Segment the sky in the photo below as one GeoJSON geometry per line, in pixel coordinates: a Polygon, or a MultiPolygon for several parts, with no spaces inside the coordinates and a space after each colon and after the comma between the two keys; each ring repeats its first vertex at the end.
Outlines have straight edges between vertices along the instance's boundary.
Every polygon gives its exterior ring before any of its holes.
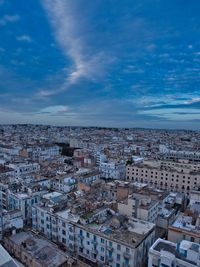
{"type": "Polygon", "coordinates": [[[0,0],[0,123],[30,123],[75,126],[130,127],[185,129],[200,129],[200,0],[45,0],[0,0]]]}

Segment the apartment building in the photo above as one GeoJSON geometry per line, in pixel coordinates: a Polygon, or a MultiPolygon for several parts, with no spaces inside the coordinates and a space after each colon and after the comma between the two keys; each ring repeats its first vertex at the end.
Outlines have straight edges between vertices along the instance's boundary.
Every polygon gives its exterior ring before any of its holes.
{"type": "Polygon", "coordinates": [[[198,205],[200,206],[200,185],[195,186],[191,191],[190,198],[190,205],[195,205],[193,204],[198,205]]]}
{"type": "Polygon", "coordinates": [[[4,235],[6,231],[8,231],[12,229],[22,229],[23,227],[23,221],[22,212],[18,210],[9,211],[3,210],[0,213],[1,218],[0,219],[0,240],[2,240],[4,235]]]}
{"type": "Polygon", "coordinates": [[[86,213],[81,216],[77,214],[72,214],[69,209],[67,210],[63,209],[57,211],[50,205],[37,204],[32,207],[33,222],[32,228],[40,232],[53,241],[61,243],[69,251],[75,254],[78,259],[87,263],[91,266],[130,267],[143,266],[147,258],[148,250],[154,241],[155,239],[155,225],[149,222],[142,221],[137,219],[128,219],[123,216],[116,216],[112,210],[105,208],[86,213]]]}
{"type": "Polygon", "coordinates": [[[181,213],[176,219],[173,223],[173,224],[168,227],[168,240],[172,241],[173,242],[180,242],[181,240],[185,240],[193,242],[200,244],[200,215],[196,216],[195,213],[193,216],[189,216],[182,213],[181,213]]]}
{"type": "Polygon", "coordinates": [[[118,211],[119,213],[127,216],[132,218],[136,218],[154,223],[155,223],[158,215],[159,209],[159,202],[146,195],[147,196],[140,194],[134,193],[131,195],[129,195],[128,199],[125,200],[118,203],[118,211]]]}
{"type": "Polygon", "coordinates": [[[160,145],[159,147],[159,151],[163,158],[171,160],[178,159],[185,159],[190,161],[191,162],[200,162],[200,153],[197,151],[191,151],[177,150],[173,150],[168,148],[164,145],[160,145]]]}
{"type": "Polygon", "coordinates": [[[101,171],[101,176],[106,179],[113,179],[124,180],[126,171],[126,167],[124,163],[116,162],[101,162],[99,167],[100,173],[101,171]]]}
{"type": "Polygon", "coordinates": [[[183,240],[179,242],[181,243],[176,243],[164,240],[159,238],[156,241],[149,250],[148,267],[175,267],[173,266],[182,267],[196,267],[200,266],[200,245],[197,243],[187,241],[183,240]]]}
{"type": "Polygon", "coordinates": [[[69,192],[74,189],[75,189],[76,185],[77,182],[75,178],[66,176],[67,175],[61,175],[54,177],[54,178],[51,183],[51,187],[53,190],[65,193],[69,192]]]}
{"type": "Polygon", "coordinates": [[[13,169],[15,173],[15,177],[19,177],[20,179],[20,176],[25,175],[32,173],[35,173],[40,171],[40,167],[39,163],[33,162],[11,162],[13,163],[9,163],[8,166],[9,168],[13,169]]]}
{"type": "Polygon", "coordinates": [[[5,246],[8,251],[22,262],[25,266],[34,267],[73,267],[71,266],[77,267],[76,262],[59,249],[56,245],[42,237],[34,234],[31,232],[21,232],[14,235],[6,237],[4,241],[5,246]]]}
{"type": "Polygon", "coordinates": [[[8,154],[9,155],[14,156],[18,155],[21,148],[21,147],[14,145],[0,145],[0,153],[4,154],[8,154]]]}
{"type": "Polygon", "coordinates": [[[193,171],[188,172],[188,169],[183,167],[179,170],[178,170],[171,166],[176,163],[169,162],[167,166],[161,162],[157,161],[147,161],[140,164],[135,164],[127,165],[126,170],[126,181],[137,181],[148,184],[149,186],[161,189],[166,190],[177,192],[181,192],[189,194],[192,188],[199,183],[200,179],[200,171],[193,171]]]}
{"type": "Polygon", "coordinates": [[[60,155],[60,150],[59,146],[55,145],[52,145],[44,144],[42,145],[35,145],[23,148],[20,152],[20,155],[23,157],[29,157],[33,160],[45,160],[56,157],[60,155]]]}
{"type": "Polygon", "coordinates": [[[48,191],[33,191],[30,189],[26,189],[25,187],[24,191],[16,192],[11,192],[10,190],[8,197],[8,210],[21,210],[24,222],[25,223],[26,223],[31,219],[32,213],[31,209],[32,205],[36,204],[37,203],[41,200],[41,197],[48,191]]]}
{"type": "Polygon", "coordinates": [[[85,183],[83,184],[89,185],[93,183],[95,181],[99,180],[100,178],[100,172],[98,170],[91,168],[93,169],[87,168],[81,168],[74,174],[74,178],[75,178],[77,182],[85,183]]]}

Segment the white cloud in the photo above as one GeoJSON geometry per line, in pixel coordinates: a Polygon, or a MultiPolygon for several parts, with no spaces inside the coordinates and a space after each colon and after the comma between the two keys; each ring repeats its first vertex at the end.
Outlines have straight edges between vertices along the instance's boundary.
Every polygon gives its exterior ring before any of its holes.
{"type": "Polygon", "coordinates": [[[67,106],[59,105],[55,105],[57,106],[49,106],[40,110],[39,113],[47,114],[58,115],[60,114],[61,115],[69,112],[70,110],[71,109],[67,106]]]}
{"type": "Polygon", "coordinates": [[[189,100],[184,102],[184,104],[188,105],[191,104],[200,102],[200,97],[196,97],[198,98],[193,98],[189,100]]]}
{"type": "Polygon", "coordinates": [[[17,14],[13,15],[4,15],[0,20],[0,26],[4,26],[8,23],[12,23],[17,22],[20,18],[21,17],[17,14]]]}
{"type": "Polygon", "coordinates": [[[191,109],[187,110],[182,108],[168,108],[170,109],[166,109],[148,110],[138,111],[138,114],[143,115],[147,115],[159,118],[161,118],[173,121],[186,121],[199,120],[200,116],[200,113],[199,109],[191,109]]]}
{"type": "Polygon", "coordinates": [[[56,0],[43,0],[43,4],[45,9],[46,10],[53,28],[55,37],[63,52],[67,58],[71,58],[73,65],[66,75],[65,83],[57,90],[50,92],[42,90],[39,94],[42,96],[47,96],[55,94],[64,91],[71,85],[77,83],[80,79],[84,79],[95,80],[102,72],[102,68],[103,60],[105,57],[104,53],[100,52],[96,54],[89,56],[86,50],[87,50],[86,40],[84,40],[83,33],[79,31],[79,21],[76,16],[76,14],[74,14],[70,5],[70,1],[56,0]]]}
{"type": "Polygon", "coordinates": [[[28,43],[32,42],[32,40],[30,36],[28,35],[20,35],[22,36],[18,36],[15,38],[19,41],[26,42],[30,42],[28,43]]]}

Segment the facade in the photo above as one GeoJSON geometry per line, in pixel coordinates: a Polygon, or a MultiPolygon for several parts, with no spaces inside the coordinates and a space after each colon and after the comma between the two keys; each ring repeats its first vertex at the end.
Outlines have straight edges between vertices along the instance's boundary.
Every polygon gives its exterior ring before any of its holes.
{"type": "Polygon", "coordinates": [[[76,255],[77,258],[87,263],[91,266],[130,267],[143,266],[147,258],[148,250],[154,241],[155,239],[155,225],[149,222],[145,222],[137,219],[128,220],[124,217],[111,215],[112,211],[104,208],[103,210],[95,211],[92,216],[91,212],[81,217],[72,213],[68,210],[62,210],[57,212],[50,206],[43,206],[39,204],[32,207],[33,228],[35,231],[39,231],[52,241],[60,243],[68,250],[76,255]]]}
{"type": "Polygon", "coordinates": [[[12,211],[15,210],[20,210],[22,213],[23,219],[26,224],[29,220],[30,220],[32,215],[31,208],[32,206],[40,201],[42,196],[47,192],[45,191],[38,191],[34,192],[28,191],[26,192],[10,192],[8,198],[8,209],[12,211]]]}
{"type": "Polygon", "coordinates": [[[9,167],[13,169],[15,173],[15,177],[20,177],[21,175],[25,175],[35,172],[39,172],[40,169],[40,165],[39,164],[35,162],[36,163],[30,162],[15,162],[17,163],[12,163],[8,164],[9,167]]]}
{"type": "Polygon", "coordinates": [[[177,150],[173,150],[168,148],[164,145],[160,145],[159,147],[159,151],[162,156],[166,159],[172,160],[183,159],[188,160],[192,162],[200,162],[200,153],[197,151],[191,151],[177,150]]]}
{"type": "Polygon", "coordinates": [[[124,180],[125,176],[126,168],[124,163],[108,162],[101,162],[100,165],[99,169],[102,174],[102,177],[106,179],[113,179],[124,180]]]}
{"type": "Polygon", "coordinates": [[[136,218],[154,223],[155,223],[158,215],[159,207],[159,202],[156,201],[151,199],[152,198],[141,194],[133,193],[135,194],[130,195],[127,200],[118,203],[118,212],[121,214],[126,215],[132,218],[136,218]]]}
{"type": "Polygon", "coordinates": [[[180,214],[173,223],[172,225],[168,227],[168,240],[172,241],[173,242],[180,242],[181,240],[185,240],[197,243],[200,243],[200,216],[195,217],[189,216],[182,214],[180,214]]]}
{"type": "Polygon", "coordinates": [[[22,262],[25,266],[34,267],[70,267],[75,266],[75,261],[58,249],[56,245],[41,237],[37,236],[30,232],[21,232],[14,235],[5,238],[4,242],[6,249],[22,262]]]}
{"type": "Polygon", "coordinates": [[[21,211],[18,210],[10,211],[3,210],[1,213],[0,228],[0,240],[2,240],[5,233],[7,231],[14,229],[22,229],[24,225],[23,224],[23,219],[21,211]]]}
{"type": "Polygon", "coordinates": [[[55,145],[44,145],[40,146],[33,146],[25,148],[24,148],[20,151],[20,155],[24,157],[29,157],[33,160],[45,160],[59,156],[60,152],[59,146],[55,145]]]}
{"type": "Polygon", "coordinates": [[[75,179],[72,177],[60,176],[55,177],[52,181],[51,186],[53,190],[65,193],[68,192],[69,192],[74,189],[75,189],[76,185],[76,179],[75,179]]]}
{"type": "Polygon", "coordinates": [[[200,266],[200,245],[197,243],[195,243],[183,240],[179,243],[175,243],[158,238],[156,241],[149,250],[148,267],[176,267],[174,266],[181,267],[196,267],[200,266]]]}
{"type": "Polygon", "coordinates": [[[198,185],[194,187],[191,192],[190,197],[190,205],[197,204],[195,205],[200,205],[200,185],[198,185]]]}
{"type": "Polygon", "coordinates": [[[176,191],[185,193],[189,194],[192,188],[199,183],[200,177],[200,172],[191,172],[185,171],[185,168],[182,168],[180,171],[176,170],[170,166],[164,166],[157,162],[153,162],[156,164],[152,164],[148,162],[149,163],[127,165],[126,170],[126,181],[135,181],[147,183],[150,186],[161,189],[172,191],[176,191]]]}

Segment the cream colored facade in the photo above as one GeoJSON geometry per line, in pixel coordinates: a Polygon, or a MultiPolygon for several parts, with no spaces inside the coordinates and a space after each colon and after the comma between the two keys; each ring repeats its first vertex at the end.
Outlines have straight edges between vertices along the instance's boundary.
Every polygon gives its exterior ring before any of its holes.
{"type": "Polygon", "coordinates": [[[172,191],[176,191],[185,193],[189,194],[192,188],[197,185],[200,181],[200,172],[193,170],[193,167],[189,172],[186,164],[182,164],[170,162],[168,164],[165,162],[158,162],[155,161],[151,162],[145,162],[142,164],[128,165],[126,168],[126,181],[136,181],[146,183],[151,186],[161,189],[172,191]]]}
{"type": "Polygon", "coordinates": [[[197,218],[195,222],[194,219],[194,218],[190,216],[187,216],[183,214],[180,214],[176,219],[171,226],[168,227],[168,240],[174,242],[179,242],[182,240],[186,240],[192,242],[194,242],[200,244],[200,230],[199,232],[200,226],[200,217],[197,218]]]}
{"type": "Polygon", "coordinates": [[[134,194],[129,196],[127,201],[123,201],[118,203],[118,211],[120,214],[139,219],[155,223],[158,215],[158,210],[159,202],[155,201],[152,200],[151,197],[146,196],[138,194],[134,194]]]}

